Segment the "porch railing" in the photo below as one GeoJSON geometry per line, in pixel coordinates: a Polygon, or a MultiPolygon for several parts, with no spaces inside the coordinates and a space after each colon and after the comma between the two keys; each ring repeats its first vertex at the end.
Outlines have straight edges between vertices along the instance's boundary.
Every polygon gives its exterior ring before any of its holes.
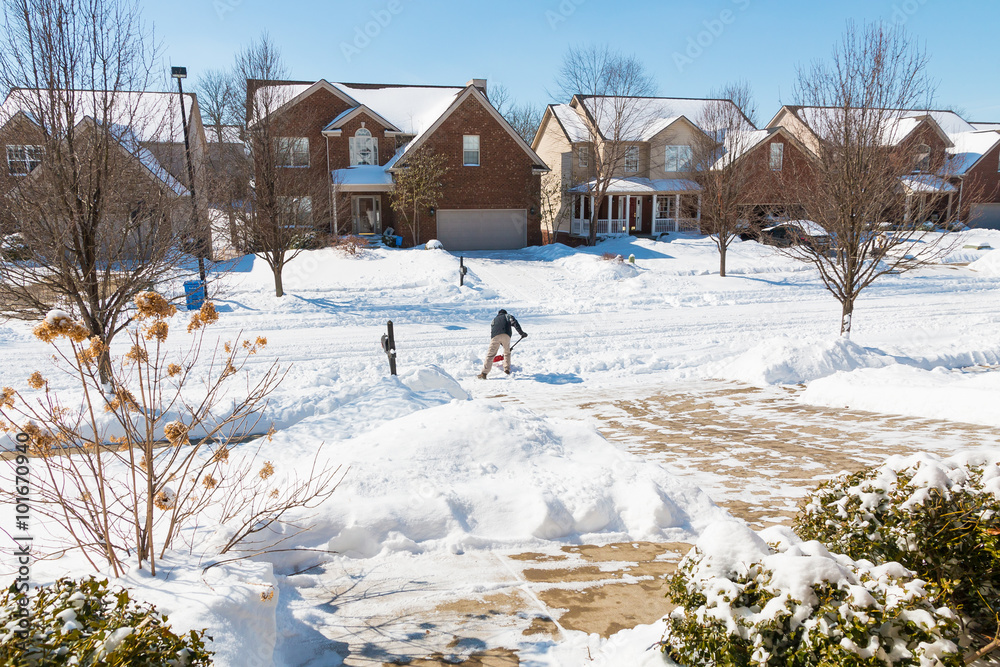
{"type": "MultiPolygon", "coordinates": [[[[595,224],[596,226],[596,236],[608,236],[625,233],[627,223],[626,219],[598,219],[595,224]]],[[[571,224],[571,233],[575,235],[584,236],[589,235],[590,223],[590,219],[573,218],[571,224]]]]}
{"type": "Polygon", "coordinates": [[[654,218],[651,232],[654,236],[659,234],[671,232],[700,232],[700,224],[697,218],[654,218]]]}

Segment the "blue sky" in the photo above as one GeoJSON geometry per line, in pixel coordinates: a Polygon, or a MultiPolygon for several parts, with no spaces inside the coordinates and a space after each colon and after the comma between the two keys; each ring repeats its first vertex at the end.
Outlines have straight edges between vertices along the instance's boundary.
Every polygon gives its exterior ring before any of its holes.
{"type": "Polygon", "coordinates": [[[662,96],[701,97],[727,82],[742,78],[749,80],[756,94],[759,120],[766,122],[782,102],[791,103],[797,64],[828,56],[847,19],[902,22],[915,38],[924,41],[931,57],[931,75],[938,81],[937,106],[960,109],[970,121],[1000,121],[1000,2],[993,0],[840,0],[821,2],[778,0],[637,1],[607,2],[596,0],[509,0],[495,4],[467,0],[376,0],[363,2],[240,0],[143,0],[144,17],[154,24],[168,63],[187,66],[192,80],[206,68],[229,66],[238,49],[266,29],[281,50],[294,79],[459,85],[475,77],[506,85],[518,102],[551,103],[556,71],[567,47],[602,42],[639,57],[655,76],[662,96]]]}

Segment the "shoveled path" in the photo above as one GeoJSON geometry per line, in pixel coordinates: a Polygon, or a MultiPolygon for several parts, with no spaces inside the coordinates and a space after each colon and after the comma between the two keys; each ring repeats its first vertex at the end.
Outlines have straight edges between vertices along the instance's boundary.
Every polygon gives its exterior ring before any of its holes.
{"type": "MultiPolygon", "coordinates": [[[[344,665],[480,665],[487,667],[523,664],[511,637],[523,642],[560,642],[566,631],[575,630],[607,637],[624,628],[655,621],[669,611],[662,584],[690,544],[627,543],[601,546],[567,546],[524,554],[468,553],[447,558],[454,562],[440,563],[441,556],[406,555],[395,560],[382,572],[369,571],[365,562],[350,563],[345,570],[323,572],[307,585],[295,582],[299,602],[311,607],[322,598],[335,614],[322,635],[348,653],[344,665]],[[476,596],[461,595],[470,580],[478,583],[476,596]],[[461,570],[461,585],[448,579],[461,570]]],[[[529,385],[508,385],[510,391],[493,396],[554,416],[592,421],[609,440],[660,464],[702,487],[715,501],[755,527],[790,523],[801,497],[825,479],[883,461],[889,455],[924,451],[947,455],[954,450],[983,445],[1000,445],[1000,429],[959,423],[812,407],[796,401],[797,388],[761,389],[733,383],[699,382],[671,385],[618,387],[595,395],[568,385],[553,393],[550,385],[534,395],[529,385]]]]}

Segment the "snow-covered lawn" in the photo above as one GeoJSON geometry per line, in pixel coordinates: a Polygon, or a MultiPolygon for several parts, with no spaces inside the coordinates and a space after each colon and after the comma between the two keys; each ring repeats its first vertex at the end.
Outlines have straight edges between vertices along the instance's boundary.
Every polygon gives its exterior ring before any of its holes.
{"type": "MultiPolygon", "coordinates": [[[[715,246],[707,238],[679,235],[666,242],[622,238],[579,250],[557,245],[514,251],[465,253],[466,285],[459,288],[459,257],[439,249],[370,249],[353,258],[331,249],[305,252],[285,269],[285,298],[274,298],[268,267],[250,257],[235,262],[211,286],[221,318],[210,337],[265,336],[270,344],[257,360],[260,369],[276,358],[291,368],[266,410],[279,431],[266,450],[280,474],[304,470],[316,454],[350,468],[339,489],[322,507],[294,518],[312,527],[281,545],[339,552],[287,551],[201,570],[209,561],[196,554],[174,553],[157,581],[133,571],[125,581],[165,610],[178,626],[210,627],[219,665],[336,664],[363,645],[375,661],[380,633],[332,602],[325,573],[349,573],[361,590],[401,592],[409,583],[431,590],[435,602],[488,594],[502,554],[552,551],[563,545],[623,542],[694,542],[716,521],[735,521],[685,474],[601,437],[595,416],[569,418],[556,407],[568,396],[642,395],[715,379],[760,385],[805,384],[793,399],[804,404],[960,421],[1000,428],[1000,250],[964,250],[965,241],[1000,246],[1000,232],[966,232],[955,253],[939,265],[880,280],[857,301],[852,340],[838,339],[839,305],[823,288],[813,270],[755,242],[735,243],[729,254],[728,278],[718,278],[715,246]],[[530,336],[517,346],[509,379],[496,368],[487,381],[476,380],[489,337],[489,322],[500,307],[513,313],[530,336]],[[391,378],[379,341],[388,320],[394,323],[399,377],[391,378]],[[603,253],[635,258],[635,263],[602,260],[603,253]],[[280,595],[264,601],[258,593],[275,585],[280,595]]],[[[663,664],[655,653],[626,657],[660,637],[657,625],[622,632],[607,640],[565,629],[545,639],[525,637],[517,627],[498,628],[490,642],[453,646],[455,655],[498,646],[521,650],[524,664],[581,664],[588,652],[609,665],[663,664]]],[[[51,372],[50,350],[32,337],[26,322],[0,324],[0,385],[24,389],[30,372],[41,369],[56,390],[69,391],[73,383],[51,372]]],[[[80,569],[79,559],[69,556],[35,564],[31,576],[39,583],[80,569]]],[[[359,597],[353,612],[392,615],[395,596],[376,594],[359,597]]],[[[12,508],[4,507],[0,522],[10,531],[12,508]]],[[[0,562],[7,573],[14,571],[7,547],[0,562]]],[[[183,312],[175,316],[178,332],[187,318],[183,312]]],[[[914,449],[931,444],[915,436],[914,449]]]]}

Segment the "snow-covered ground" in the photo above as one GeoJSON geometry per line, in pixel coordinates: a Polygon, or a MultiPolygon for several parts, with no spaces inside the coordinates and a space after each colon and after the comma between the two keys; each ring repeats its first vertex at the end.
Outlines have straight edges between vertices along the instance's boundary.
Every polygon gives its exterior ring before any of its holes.
{"type": "MultiPolygon", "coordinates": [[[[352,635],[379,657],[371,625],[365,635],[323,593],[323,571],[343,570],[370,591],[422,581],[441,599],[489,594],[478,567],[498,568],[493,554],[551,550],[562,545],[640,541],[693,543],[716,521],[735,521],[687,477],[602,438],[595,419],[558,418],[555,406],[568,395],[639,395],[711,379],[760,385],[805,385],[794,399],[811,405],[943,419],[1000,427],[1000,250],[961,249],[972,242],[1000,247],[1000,231],[968,231],[942,264],[879,280],[857,303],[851,341],[838,338],[839,307],[810,268],[755,242],[735,243],[729,254],[728,278],[716,276],[718,258],[711,239],[679,235],[665,242],[622,238],[579,250],[556,245],[514,251],[465,253],[466,284],[459,288],[459,257],[439,249],[375,249],[351,257],[331,249],[305,252],[285,269],[285,298],[275,298],[267,265],[249,258],[237,260],[211,286],[221,317],[210,336],[230,341],[240,332],[269,339],[250,373],[277,359],[290,368],[264,415],[279,431],[265,450],[280,474],[304,470],[315,456],[350,467],[336,494],[307,517],[311,529],[282,544],[339,553],[285,552],[213,567],[203,576],[204,554],[174,553],[157,581],[131,572],[126,582],[167,611],[177,626],[211,627],[219,665],[336,664],[350,652],[352,635]],[[500,307],[513,313],[530,336],[514,349],[512,377],[495,368],[488,381],[477,380],[492,318],[500,307]],[[400,376],[392,378],[379,342],[389,320],[393,321],[400,376]],[[602,260],[604,253],[636,258],[634,263],[602,260]],[[280,594],[264,601],[258,593],[275,586],[280,594]]],[[[489,646],[473,643],[452,648],[456,655],[496,645],[520,650],[524,664],[581,664],[588,654],[609,665],[663,664],[655,651],[627,658],[656,640],[662,630],[654,626],[623,631],[607,640],[567,630],[542,640],[524,637],[520,628],[498,629],[489,646]]],[[[51,350],[33,338],[27,322],[0,324],[0,385],[27,390],[27,375],[40,369],[56,390],[71,391],[71,381],[51,371],[51,350]]],[[[34,564],[33,579],[39,583],[80,569],[79,561],[68,557],[34,564]]],[[[354,611],[379,613],[379,595],[362,596],[354,611]]],[[[13,523],[7,506],[0,517],[4,530],[13,523]]],[[[12,572],[9,548],[0,562],[12,572]]],[[[179,332],[188,315],[174,316],[179,332]]]]}

